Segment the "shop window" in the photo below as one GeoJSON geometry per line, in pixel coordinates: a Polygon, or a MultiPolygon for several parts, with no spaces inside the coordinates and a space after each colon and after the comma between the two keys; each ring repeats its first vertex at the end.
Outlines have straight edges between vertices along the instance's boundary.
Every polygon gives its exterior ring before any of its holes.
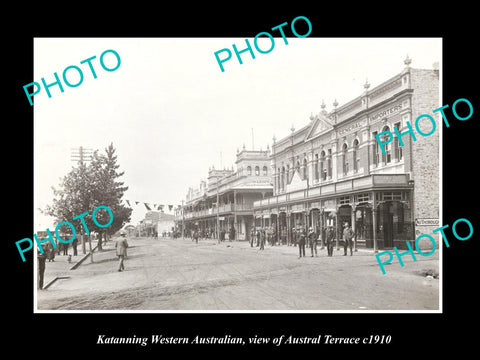
{"type": "Polygon", "coordinates": [[[344,196],[339,198],[339,204],[342,205],[346,205],[350,204],[350,196],[344,196]]]}
{"type": "Polygon", "coordinates": [[[366,202],[370,201],[370,194],[368,193],[364,193],[356,195],[356,202],[359,203],[366,202]]]}

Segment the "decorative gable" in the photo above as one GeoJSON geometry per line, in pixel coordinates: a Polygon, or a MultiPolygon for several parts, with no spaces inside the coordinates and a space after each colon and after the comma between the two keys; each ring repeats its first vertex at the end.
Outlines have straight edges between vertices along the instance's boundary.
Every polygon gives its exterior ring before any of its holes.
{"type": "Polygon", "coordinates": [[[306,133],[305,140],[306,141],[333,130],[333,127],[327,117],[326,117],[322,114],[318,114],[313,118],[309,131],[306,133]]]}

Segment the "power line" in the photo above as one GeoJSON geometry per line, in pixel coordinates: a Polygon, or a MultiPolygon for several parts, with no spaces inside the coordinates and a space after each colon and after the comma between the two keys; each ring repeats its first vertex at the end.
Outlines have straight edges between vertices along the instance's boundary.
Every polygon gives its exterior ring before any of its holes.
{"type": "Polygon", "coordinates": [[[93,150],[94,149],[86,148],[85,148],[81,146],[78,148],[72,148],[71,159],[73,161],[75,161],[81,163],[92,160],[93,150]]]}

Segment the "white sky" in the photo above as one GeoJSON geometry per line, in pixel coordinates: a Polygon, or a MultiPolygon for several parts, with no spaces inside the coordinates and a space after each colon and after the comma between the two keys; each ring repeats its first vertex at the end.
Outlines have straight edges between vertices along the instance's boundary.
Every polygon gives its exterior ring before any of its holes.
{"type": "MultiPolygon", "coordinates": [[[[358,39],[336,38],[288,38],[288,46],[279,38],[275,38],[275,47],[269,54],[260,54],[254,49],[256,58],[252,59],[248,52],[242,54],[243,64],[239,64],[235,56],[224,64],[225,72],[221,72],[213,52],[236,45],[239,50],[245,47],[245,38],[36,38],[34,44],[34,81],[40,83],[43,76],[48,85],[54,81],[54,71],[61,77],[64,69],[71,64],[83,69],[84,79],[80,87],[70,88],[64,84],[64,94],[55,86],[50,88],[53,98],[48,98],[44,89],[34,97],[35,149],[35,231],[53,227],[53,219],[42,215],[36,210],[51,203],[53,198],[52,186],[58,187],[61,178],[76,164],[70,160],[72,148],[84,147],[103,150],[113,141],[125,184],[130,187],[123,199],[142,201],[134,209],[131,223],[136,224],[144,217],[146,211],[143,202],[169,205],[179,205],[190,186],[197,187],[201,179],[206,178],[209,166],[233,166],[237,148],[252,147],[251,129],[254,129],[255,149],[271,147],[273,135],[280,139],[288,135],[292,124],[297,130],[307,124],[311,113],[318,113],[323,98],[329,112],[335,99],[341,105],[360,95],[367,77],[372,88],[402,71],[407,53],[414,68],[432,68],[432,63],[442,61],[441,38],[376,38],[358,39]],[[107,49],[114,49],[121,56],[121,65],[115,72],[105,72],[99,64],[100,55],[107,49]],[[79,62],[95,55],[93,64],[98,77],[94,80],[87,65],[79,62]]],[[[115,64],[113,54],[107,54],[105,60],[111,68],[115,64]]],[[[258,45],[263,49],[269,49],[269,39],[263,39],[258,45]]],[[[72,83],[77,81],[72,70],[67,77],[72,83]]]]}

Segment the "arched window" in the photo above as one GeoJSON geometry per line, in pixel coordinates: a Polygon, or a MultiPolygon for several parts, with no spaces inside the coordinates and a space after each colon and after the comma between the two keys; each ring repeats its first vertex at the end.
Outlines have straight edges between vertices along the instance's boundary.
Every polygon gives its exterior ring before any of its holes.
{"type": "Polygon", "coordinates": [[[255,175],[258,176],[260,175],[260,171],[259,166],[256,166],[255,169],[255,175]]]}
{"type": "Polygon", "coordinates": [[[248,166],[247,169],[247,175],[250,176],[252,175],[252,170],[251,166],[248,166]]]}
{"type": "Polygon", "coordinates": [[[348,171],[348,159],[347,161],[348,147],[346,143],[344,143],[342,149],[342,162],[343,174],[344,176],[347,175],[348,171]]]}
{"type": "MultiPolygon", "coordinates": [[[[394,156],[396,160],[397,161],[401,161],[403,157],[402,147],[401,147],[397,136],[395,136],[393,140],[394,156]]],[[[399,123],[395,124],[395,127],[400,130],[401,126],[401,125],[400,121],[399,123]]]]}
{"type": "Polygon", "coordinates": [[[282,167],[281,178],[281,187],[282,191],[285,189],[286,175],[285,167],[282,167]]]}
{"type": "MultiPolygon", "coordinates": [[[[382,153],[382,163],[385,165],[389,163],[391,163],[392,157],[392,149],[391,142],[388,143],[383,145],[384,152],[380,149],[382,153]]],[[[382,141],[384,144],[389,136],[390,135],[385,134],[383,135],[382,136],[382,141]]],[[[390,131],[389,127],[388,126],[384,126],[382,130],[382,132],[390,131]]]]}
{"type": "Polygon", "coordinates": [[[320,166],[321,178],[323,181],[327,179],[327,170],[325,166],[325,151],[322,151],[320,155],[320,166]]]}
{"type": "Polygon", "coordinates": [[[359,146],[359,142],[356,138],[353,143],[353,169],[355,173],[358,172],[359,166],[359,159],[360,161],[358,154],[359,146]]]}
{"type": "Polygon", "coordinates": [[[267,171],[267,166],[263,166],[263,176],[267,176],[268,170],[267,171]]]}
{"type": "Polygon", "coordinates": [[[327,167],[327,175],[328,179],[331,179],[332,175],[332,149],[328,149],[327,167]]]}
{"type": "Polygon", "coordinates": [[[318,154],[315,154],[314,171],[314,178],[317,182],[319,179],[319,159],[318,154]]]}

